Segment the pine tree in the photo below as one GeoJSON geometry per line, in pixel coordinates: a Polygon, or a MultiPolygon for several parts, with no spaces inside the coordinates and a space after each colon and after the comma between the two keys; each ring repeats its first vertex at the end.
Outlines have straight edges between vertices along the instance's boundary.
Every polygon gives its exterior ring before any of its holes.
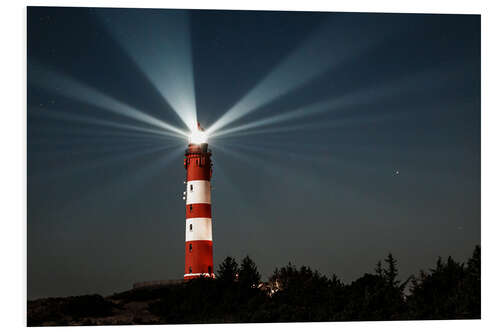
{"type": "Polygon", "coordinates": [[[480,252],[480,248],[477,244],[474,249],[472,257],[468,260],[467,265],[467,267],[468,273],[476,278],[480,281],[480,271],[481,261],[480,256],[481,256],[480,252]]]}
{"type": "Polygon", "coordinates": [[[381,262],[380,259],[377,263],[375,270],[376,274],[379,276],[383,276],[383,271],[381,262]]]}
{"type": "Polygon", "coordinates": [[[235,281],[237,276],[238,270],[238,265],[234,258],[228,256],[220,265],[218,270],[217,277],[220,281],[222,281],[226,283],[230,283],[235,281]]]}
{"type": "Polygon", "coordinates": [[[398,286],[400,281],[396,279],[398,274],[398,270],[396,266],[397,261],[396,260],[392,255],[393,254],[389,253],[387,259],[384,260],[387,264],[387,268],[383,270],[384,275],[386,279],[386,280],[390,286],[396,287],[398,286]]]}
{"type": "Polygon", "coordinates": [[[252,288],[250,287],[257,287],[260,281],[261,276],[257,269],[255,262],[247,255],[242,261],[238,273],[238,280],[241,286],[252,288]]]}
{"type": "Polygon", "coordinates": [[[468,315],[472,318],[479,318],[481,313],[481,268],[480,247],[477,245],[474,249],[472,257],[467,261],[467,266],[465,271],[466,275],[464,285],[466,296],[467,311],[468,315]]]}

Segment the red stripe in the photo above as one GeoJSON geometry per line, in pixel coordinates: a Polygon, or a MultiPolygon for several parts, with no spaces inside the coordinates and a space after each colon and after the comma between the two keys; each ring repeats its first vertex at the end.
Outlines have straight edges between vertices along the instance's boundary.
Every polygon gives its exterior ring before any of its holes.
{"type": "Polygon", "coordinates": [[[213,264],[213,241],[202,240],[200,241],[194,241],[186,242],[185,245],[186,256],[185,257],[185,274],[189,274],[204,273],[210,274],[214,273],[213,264]],[[189,249],[191,244],[191,250],[189,249]]]}
{"type": "Polygon", "coordinates": [[[192,153],[194,154],[187,153],[185,159],[184,163],[187,170],[187,181],[196,180],[210,180],[211,176],[211,162],[210,153],[192,153]]]}
{"type": "Polygon", "coordinates": [[[205,180],[209,181],[210,179],[210,166],[208,165],[200,166],[196,165],[192,159],[187,168],[187,179],[188,181],[199,180],[205,180]]]}
{"type": "Polygon", "coordinates": [[[200,204],[194,204],[186,205],[186,219],[193,218],[198,218],[202,217],[206,218],[210,218],[212,217],[211,212],[211,204],[208,204],[202,203],[200,204]]]}

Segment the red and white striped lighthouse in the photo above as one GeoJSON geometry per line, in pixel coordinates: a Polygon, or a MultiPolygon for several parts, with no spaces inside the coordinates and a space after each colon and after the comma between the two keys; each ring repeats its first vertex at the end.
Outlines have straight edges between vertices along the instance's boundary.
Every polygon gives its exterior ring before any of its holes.
{"type": "Polygon", "coordinates": [[[193,132],[187,149],[185,153],[184,165],[186,170],[186,182],[187,186],[185,195],[186,203],[186,219],[185,266],[184,279],[190,279],[202,276],[214,277],[213,268],[213,250],[211,204],[211,186],[210,181],[212,174],[211,152],[208,150],[208,146],[205,135],[199,124],[197,131],[193,132]]]}

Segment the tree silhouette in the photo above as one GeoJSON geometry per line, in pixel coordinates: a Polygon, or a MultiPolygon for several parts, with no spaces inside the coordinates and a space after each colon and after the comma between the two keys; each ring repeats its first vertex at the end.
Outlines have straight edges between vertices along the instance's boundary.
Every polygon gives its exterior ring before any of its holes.
{"type": "Polygon", "coordinates": [[[470,275],[480,281],[481,265],[481,261],[480,256],[481,256],[480,252],[481,252],[479,245],[476,245],[474,249],[472,257],[468,260],[467,264],[467,268],[470,275]]]}
{"type": "Polygon", "coordinates": [[[383,271],[381,262],[380,259],[377,263],[375,270],[377,276],[378,276],[382,277],[383,275],[383,271]]]}
{"type": "Polygon", "coordinates": [[[238,265],[235,259],[229,256],[225,258],[225,259],[220,265],[218,270],[217,279],[222,282],[225,283],[231,283],[235,281],[237,276],[238,270],[238,265]]]}
{"type": "Polygon", "coordinates": [[[298,269],[289,262],[288,265],[279,269],[276,269],[270,279],[270,282],[279,289],[273,295],[272,299],[273,309],[279,309],[280,313],[278,317],[280,321],[313,321],[330,320],[330,310],[329,301],[331,294],[331,281],[326,277],[317,271],[313,271],[310,267],[302,266],[298,269]]]}
{"type": "Polygon", "coordinates": [[[357,279],[347,286],[345,291],[346,295],[346,303],[341,312],[338,316],[338,320],[381,320],[386,319],[392,314],[387,310],[391,305],[391,300],[387,298],[386,287],[386,283],[383,277],[372,274],[365,274],[361,278],[357,279]]]}
{"type": "Polygon", "coordinates": [[[383,268],[381,261],[378,261],[375,270],[376,275],[370,274],[366,274],[362,277],[356,280],[346,287],[347,301],[346,306],[343,311],[339,316],[340,320],[384,320],[407,319],[406,310],[406,305],[403,292],[408,281],[402,284],[397,279],[398,275],[397,262],[390,252],[384,262],[387,264],[383,268]]]}
{"type": "Polygon", "coordinates": [[[481,310],[481,270],[480,247],[476,246],[473,252],[472,256],[467,263],[465,284],[464,288],[465,288],[467,297],[466,302],[468,305],[467,311],[467,315],[473,317],[479,315],[481,310]]]}
{"type": "Polygon", "coordinates": [[[387,268],[383,269],[383,274],[390,286],[395,287],[399,286],[399,280],[396,280],[398,274],[398,270],[396,266],[397,262],[396,260],[391,253],[389,253],[387,258],[384,260],[387,264],[387,268]]]}
{"type": "Polygon", "coordinates": [[[261,276],[257,269],[255,262],[247,255],[242,261],[238,273],[238,280],[241,286],[250,288],[259,286],[261,276]]]}
{"type": "Polygon", "coordinates": [[[431,270],[422,270],[411,278],[411,286],[405,294],[406,281],[401,284],[398,272],[398,262],[391,253],[383,260],[376,263],[375,274],[366,274],[346,285],[334,274],[329,278],[307,266],[297,267],[291,263],[275,269],[268,283],[273,286],[272,293],[269,289],[253,288],[261,280],[256,264],[247,255],[239,265],[233,257],[227,257],[220,265],[216,279],[198,278],[180,283],[132,290],[104,298],[97,295],[77,297],[45,299],[28,302],[28,322],[29,326],[44,325],[92,324],[95,318],[102,320],[115,313],[126,311],[128,302],[148,302],[148,312],[155,317],[135,313],[131,316],[122,316],[123,324],[166,323],[223,323],[320,321],[399,320],[480,318],[481,304],[481,269],[480,247],[476,246],[470,258],[464,263],[457,262],[450,257],[445,260],[439,257],[431,270]]]}
{"type": "Polygon", "coordinates": [[[410,310],[410,314],[413,319],[454,319],[477,318],[480,316],[480,275],[478,274],[480,263],[480,248],[476,247],[471,259],[469,259],[467,267],[462,264],[455,261],[449,256],[444,264],[440,256],[436,263],[436,267],[430,270],[430,274],[421,273],[419,278],[413,279],[411,289],[410,287],[411,294],[408,299],[408,303],[410,310]]]}

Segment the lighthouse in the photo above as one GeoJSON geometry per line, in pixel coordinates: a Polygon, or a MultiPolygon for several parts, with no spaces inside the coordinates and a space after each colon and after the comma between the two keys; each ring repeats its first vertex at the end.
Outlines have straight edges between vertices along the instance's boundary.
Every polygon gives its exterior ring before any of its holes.
{"type": "Polygon", "coordinates": [[[212,173],[211,152],[208,148],[206,136],[198,122],[197,128],[191,134],[188,147],[185,153],[184,166],[186,170],[186,190],[185,194],[186,206],[185,256],[185,264],[184,279],[190,279],[202,276],[211,277],[215,277],[213,270],[213,251],[212,228],[211,201],[211,179],[212,173]]]}

